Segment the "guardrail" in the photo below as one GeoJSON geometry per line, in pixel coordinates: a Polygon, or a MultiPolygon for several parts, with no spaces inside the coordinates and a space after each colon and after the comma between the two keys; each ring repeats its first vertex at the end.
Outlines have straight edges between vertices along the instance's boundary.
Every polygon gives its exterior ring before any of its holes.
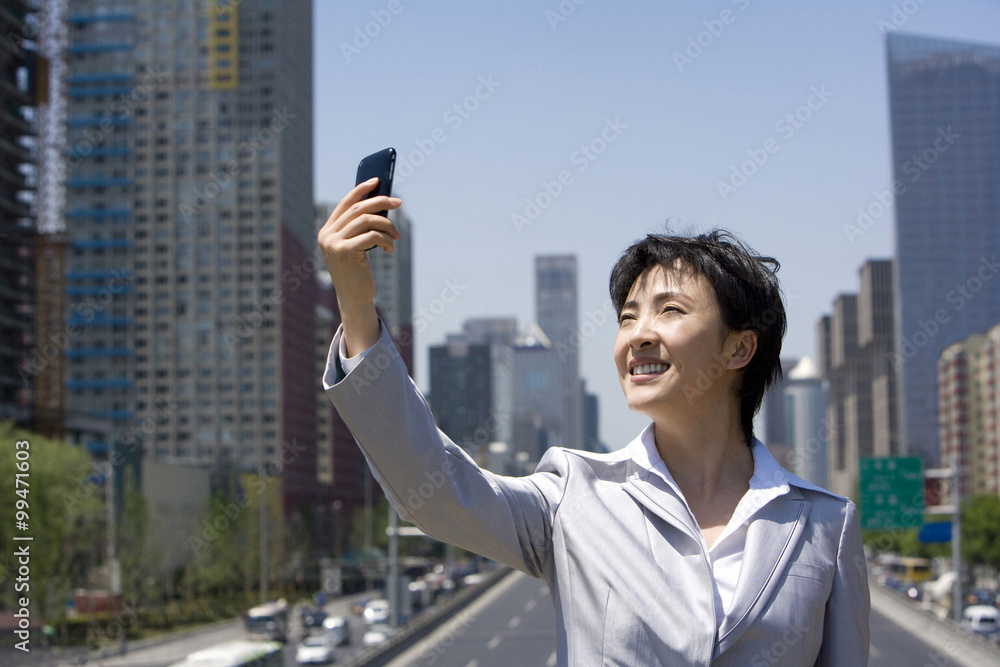
{"type": "Polygon", "coordinates": [[[878,608],[884,613],[892,613],[895,617],[904,616],[910,619],[911,623],[920,628],[920,638],[928,644],[937,648],[939,652],[931,656],[928,665],[974,665],[978,667],[1000,667],[1000,648],[983,638],[965,630],[957,623],[949,619],[942,620],[932,611],[923,608],[900,592],[879,584],[874,577],[869,577],[869,584],[873,608],[878,608]]]}
{"type": "Polygon", "coordinates": [[[357,655],[346,662],[342,663],[341,667],[381,667],[413,646],[471,603],[513,571],[510,567],[502,566],[488,574],[482,582],[465,588],[452,596],[430,613],[419,616],[399,629],[389,640],[357,655]]]}

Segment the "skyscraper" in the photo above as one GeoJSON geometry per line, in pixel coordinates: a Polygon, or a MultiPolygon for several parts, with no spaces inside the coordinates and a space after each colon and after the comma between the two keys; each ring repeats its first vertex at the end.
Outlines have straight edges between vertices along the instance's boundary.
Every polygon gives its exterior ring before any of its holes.
{"type": "Polygon", "coordinates": [[[0,11],[0,37],[5,45],[0,50],[0,419],[12,419],[23,422],[29,419],[31,398],[29,377],[24,373],[34,343],[33,322],[34,223],[30,204],[34,182],[32,138],[36,131],[29,122],[29,109],[36,103],[33,94],[35,52],[30,46],[35,35],[27,21],[35,10],[31,2],[15,0],[0,11]]]}
{"type": "Polygon", "coordinates": [[[514,365],[513,343],[516,332],[516,321],[512,318],[469,319],[464,325],[462,334],[449,335],[445,344],[430,347],[430,402],[440,429],[485,465],[488,445],[493,442],[511,443],[513,435],[514,365]]]}
{"type": "Polygon", "coordinates": [[[791,458],[793,472],[809,482],[825,488],[828,484],[827,429],[826,420],[826,385],[819,377],[811,360],[806,356],[789,372],[781,390],[786,404],[785,412],[787,421],[786,432],[794,453],[791,458]]]}
{"type": "Polygon", "coordinates": [[[774,457],[784,466],[790,469],[794,467],[792,435],[789,431],[789,420],[786,414],[787,402],[784,390],[788,379],[788,373],[799,363],[800,359],[783,357],[780,361],[782,369],[782,379],[769,387],[764,396],[757,420],[760,424],[755,423],[755,436],[763,442],[774,457]]]}
{"type": "Polygon", "coordinates": [[[867,260],[860,270],[860,288],[858,294],[858,346],[861,357],[860,362],[866,373],[865,381],[869,386],[866,393],[871,403],[870,417],[871,447],[872,455],[882,457],[900,455],[898,427],[897,388],[897,375],[892,365],[892,354],[894,338],[892,260],[867,260]]]}
{"type": "Polygon", "coordinates": [[[888,76],[896,217],[896,345],[891,357],[899,378],[902,451],[921,456],[932,466],[939,461],[939,448],[935,375],[937,360],[945,347],[1000,321],[1000,280],[995,279],[998,268],[993,253],[1000,244],[1000,48],[892,32],[887,37],[888,76]]]}
{"type": "Polygon", "coordinates": [[[843,294],[836,298],[832,315],[821,319],[817,328],[819,356],[818,373],[820,378],[828,381],[827,412],[824,427],[828,450],[828,482],[830,489],[843,495],[852,495],[858,478],[860,457],[878,456],[883,457],[899,454],[895,395],[896,375],[891,356],[893,336],[892,260],[867,260],[859,271],[860,289],[857,294],[843,294]]]}
{"type": "Polygon", "coordinates": [[[301,382],[302,371],[313,368],[316,296],[312,194],[312,6],[310,0],[254,0],[230,1],[76,0],[70,7],[67,143],[68,322],[67,409],[69,419],[98,426],[81,429],[83,444],[99,455],[112,446],[192,462],[281,470],[286,481],[286,510],[291,511],[311,493],[315,479],[316,396],[312,382],[301,382]],[[151,424],[138,440],[118,442],[121,433],[137,424],[151,424]]]}
{"type": "Polygon", "coordinates": [[[549,447],[561,443],[559,435],[564,423],[560,390],[563,380],[564,367],[556,350],[538,325],[533,323],[524,334],[518,338],[514,351],[514,373],[515,379],[514,402],[514,446],[517,452],[525,454],[529,461],[537,463],[549,447]]]}
{"type": "Polygon", "coordinates": [[[550,442],[549,446],[557,445],[577,449],[584,449],[582,416],[583,400],[579,377],[579,345],[577,279],[577,265],[575,256],[538,256],[535,263],[536,285],[536,320],[560,360],[559,373],[560,380],[555,392],[561,411],[561,426],[556,436],[559,442],[550,442]]]}
{"type": "Polygon", "coordinates": [[[413,348],[414,342],[413,289],[412,266],[412,226],[402,207],[389,211],[389,218],[400,232],[401,236],[394,244],[394,252],[390,254],[383,251],[368,253],[376,286],[375,305],[389,328],[389,333],[397,343],[402,358],[412,378],[415,372],[413,348]]]}

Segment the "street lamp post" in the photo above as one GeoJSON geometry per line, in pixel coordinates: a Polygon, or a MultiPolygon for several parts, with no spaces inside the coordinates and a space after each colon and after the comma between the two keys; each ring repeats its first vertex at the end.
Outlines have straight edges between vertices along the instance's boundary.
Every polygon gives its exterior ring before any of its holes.
{"type": "Polygon", "coordinates": [[[959,456],[957,452],[953,452],[949,457],[949,467],[926,470],[924,475],[926,479],[949,479],[949,501],[947,505],[934,506],[925,508],[925,512],[929,514],[951,514],[952,518],[951,532],[952,560],[955,579],[952,589],[952,617],[956,622],[960,622],[962,618],[962,579],[961,534],[961,488],[961,474],[966,470],[959,465],[959,456]]]}
{"type": "Polygon", "coordinates": [[[956,580],[953,592],[953,620],[960,622],[962,618],[962,585],[961,530],[960,485],[960,472],[958,455],[956,451],[950,456],[951,478],[951,502],[953,506],[952,545],[952,558],[956,575],[956,580]]]}

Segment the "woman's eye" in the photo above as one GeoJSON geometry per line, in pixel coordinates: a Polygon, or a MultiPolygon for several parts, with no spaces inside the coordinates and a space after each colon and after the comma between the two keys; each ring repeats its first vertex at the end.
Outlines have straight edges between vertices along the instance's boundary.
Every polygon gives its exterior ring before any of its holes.
{"type": "Polygon", "coordinates": [[[623,324],[624,323],[628,320],[634,320],[635,318],[633,315],[629,314],[621,314],[619,317],[619,325],[623,324]]]}

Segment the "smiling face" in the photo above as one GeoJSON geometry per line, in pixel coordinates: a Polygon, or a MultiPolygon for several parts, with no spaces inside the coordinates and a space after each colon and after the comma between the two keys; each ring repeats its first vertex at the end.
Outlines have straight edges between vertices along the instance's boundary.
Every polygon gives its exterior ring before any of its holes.
{"type": "Polygon", "coordinates": [[[706,278],[695,273],[657,265],[642,273],[632,286],[619,318],[619,328],[614,347],[614,357],[622,387],[631,410],[653,418],[668,412],[688,415],[697,404],[715,405],[722,400],[738,400],[731,388],[742,363],[734,363],[733,351],[737,351],[742,334],[729,332],[724,325],[714,291],[706,278]]]}

